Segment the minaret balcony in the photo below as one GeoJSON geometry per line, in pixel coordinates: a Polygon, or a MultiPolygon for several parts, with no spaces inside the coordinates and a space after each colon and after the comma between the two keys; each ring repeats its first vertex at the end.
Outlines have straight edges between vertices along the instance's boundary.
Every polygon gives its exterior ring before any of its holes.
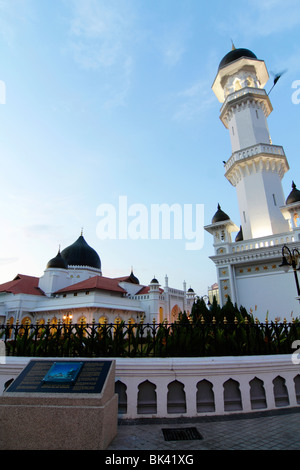
{"type": "Polygon", "coordinates": [[[225,168],[225,176],[232,185],[234,186],[244,177],[251,174],[263,171],[267,171],[276,172],[282,180],[285,173],[289,170],[289,166],[285,154],[283,147],[270,144],[257,144],[255,145],[233,153],[224,166],[225,168]]]}
{"type": "Polygon", "coordinates": [[[273,108],[269,98],[265,90],[255,87],[245,87],[228,95],[227,95],[226,99],[220,110],[220,118],[226,128],[228,128],[228,118],[230,114],[240,110],[242,106],[246,106],[252,103],[258,103],[263,110],[266,117],[268,117],[273,110],[273,108]]]}

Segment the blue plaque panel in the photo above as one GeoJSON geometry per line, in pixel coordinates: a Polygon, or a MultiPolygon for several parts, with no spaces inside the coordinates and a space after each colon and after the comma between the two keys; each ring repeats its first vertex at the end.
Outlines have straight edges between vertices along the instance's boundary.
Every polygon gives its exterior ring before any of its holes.
{"type": "Polygon", "coordinates": [[[55,361],[45,360],[31,360],[18,377],[10,384],[5,393],[15,392],[42,393],[101,393],[104,384],[113,362],[109,360],[99,360],[69,361],[59,360],[55,361]]]}
{"type": "Polygon", "coordinates": [[[76,380],[83,365],[83,362],[55,362],[42,380],[43,382],[52,383],[75,383],[76,380]]]}

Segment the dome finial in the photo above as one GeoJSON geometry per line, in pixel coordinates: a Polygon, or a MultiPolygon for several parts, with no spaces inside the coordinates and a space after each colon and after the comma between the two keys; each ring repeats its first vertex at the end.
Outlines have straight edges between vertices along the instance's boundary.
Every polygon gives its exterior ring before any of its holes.
{"type": "Polygon", "coordinates": [[[232,51],[235,50],[236,50],[236,48],[234,44],[232,39],[231,38],[232,47],[232,51]]]}
{"type": "Polygon", "coordinates": [[[83,236],[83,226],[81,229],[81,236],[83,236]]]}

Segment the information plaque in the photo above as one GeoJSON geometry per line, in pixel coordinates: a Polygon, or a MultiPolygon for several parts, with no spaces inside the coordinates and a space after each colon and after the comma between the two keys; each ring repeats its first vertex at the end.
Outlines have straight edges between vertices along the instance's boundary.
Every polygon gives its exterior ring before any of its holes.
{"type": "Polygon", "coordinates": [[[104,384],[113,361],[67,361],[31,360],[22,372],[12,383],[5,392],[7,393],[14,392],[18,392],[22,393],[26,392],[31,393],[101,393],[104,384]]]}
{"type": "Polygon", "coordinates": [[[45,376],[41,382],[48,383],[61,383],[74,384],[78,376],[83,365],[83,362],[55,362],[45,376]]]}

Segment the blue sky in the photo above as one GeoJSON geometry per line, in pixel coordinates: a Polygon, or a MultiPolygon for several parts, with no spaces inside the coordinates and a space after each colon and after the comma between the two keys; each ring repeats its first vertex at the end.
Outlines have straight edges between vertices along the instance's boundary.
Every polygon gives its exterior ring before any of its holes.
{"type": "Polygon", "coordinates": [[[298,137],[300,105],[292,103],[293,82],[300,79],[300,5],[298,0],[246,0],[240,1],[156,0],[0,0],[0,79],[6,88],[5,104],[0,104],[1,213],[0,252],[0,282],[8,281],[19,273],[41,276],[49,259],[56,255],[59,245],[63,249],[77,239],[83,226],[85,239],[100,254],[104,276],[120,276],[128,274],[132,266],[141,283],[147,284],[155,275],[162,284],[167,273],[170,286],[181,288],[184,280],[200,295],[206,294],[208,286],[216,281],[215,267],[209,256],[213,254],[212,237],[205,232],[203,248],[196,251],[185,250],[185,239],[100,240],[97,234],[99,204],[111,204],[118,210],[119,196],[127,196],[128,205],[140,203],[149,209],[152,204],[204,204],[204,224],[210,223],[218,203],[238,226],[240,222],[235,190],[224,177],[223,161],[229,158],[231,151],[229,135],[219,119],[220,104],[211,89],[220,60],[231,48],[231,38],[237,47],[247,47],[265,61],[270,74],[267,91],[272,87],[272,74],[287,69],[270,95],[274,110],[268,121],[273,144],[284,147],[291,168],[282,181],[285,195],[289,195],[292,179],[300,186],[300,166],[298,137]]]}

